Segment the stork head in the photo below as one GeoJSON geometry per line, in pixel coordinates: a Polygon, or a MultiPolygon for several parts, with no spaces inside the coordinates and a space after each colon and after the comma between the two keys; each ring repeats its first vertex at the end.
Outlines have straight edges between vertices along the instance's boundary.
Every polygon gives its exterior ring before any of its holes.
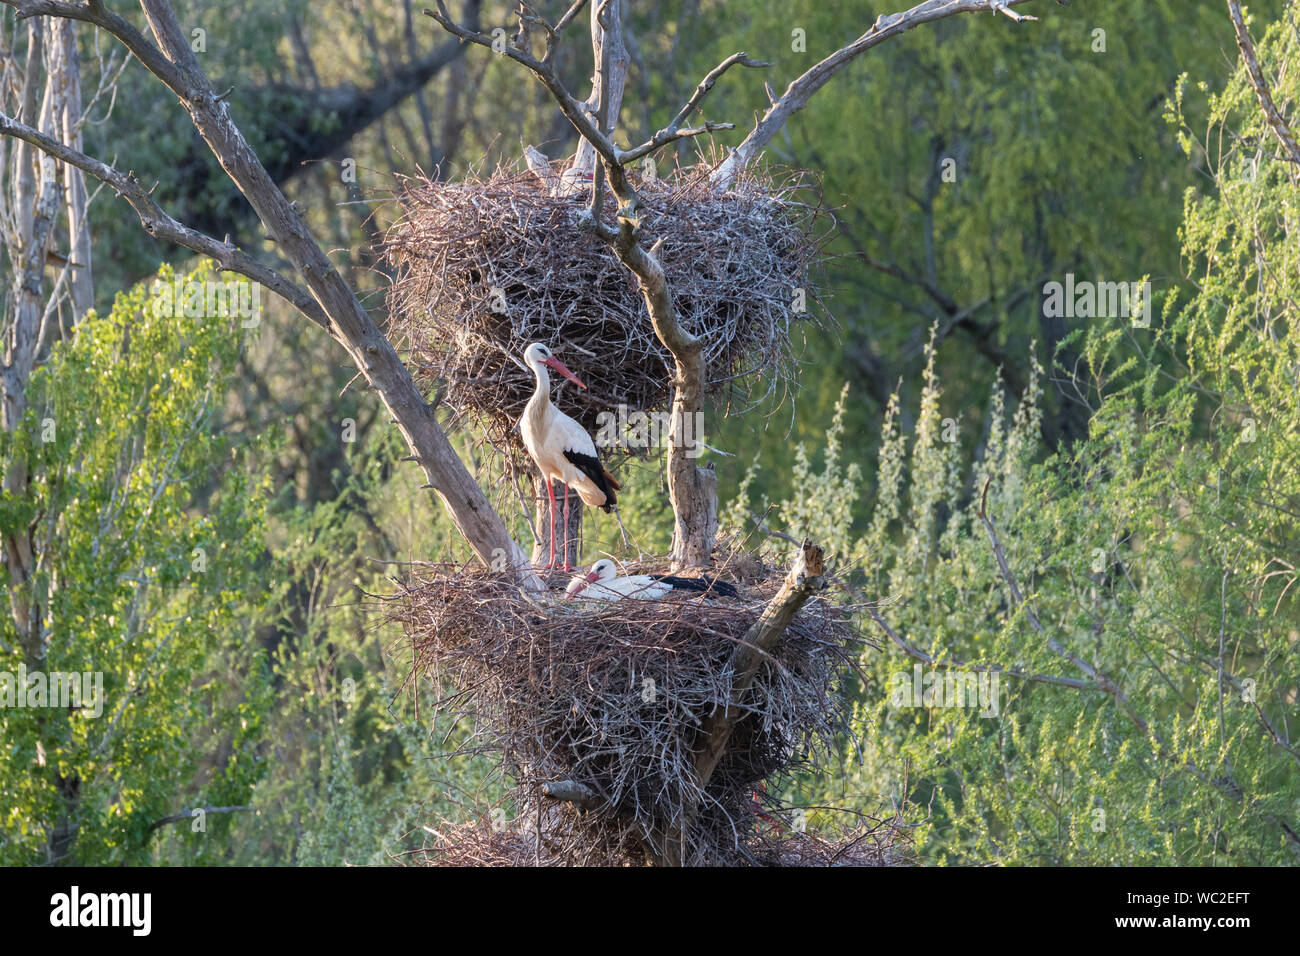
{"type": "Polygon", "coordinates": [[[541,343],[531,343],[523,353],[525,362],[536,372],[540,366],[548,366],[581,388],[586,388],[585,384],[558,359],[553,354],[549,348],[541,343]]]}
{"type": "Polygon", "coordinates": [[[566,598],[572,598],[592,584],[601,581],[611,580],[616,576],[617,570],[612,560],[602,559],[593,564],[587,572],[574,577],[566,588],[566,598]]]}

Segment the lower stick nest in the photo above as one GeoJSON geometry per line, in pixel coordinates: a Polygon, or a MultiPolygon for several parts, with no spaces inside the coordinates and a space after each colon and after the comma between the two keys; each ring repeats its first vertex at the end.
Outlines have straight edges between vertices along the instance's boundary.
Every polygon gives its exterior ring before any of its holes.
{"type": "Polygon", "coordinates": [[[476,730],[472,750],[497,752],[516,787],[517,826],[508,833],[460,827],[461,850],[446,844],[432,858],[455,863],[458,853],[504,856],[527,844],[529,861],[580,863],[641,862],[668,825],[693,806],[695,823],[686,837],[688,861],[712,863],[790,862],[801,856],[826,862],[843,849],[841,862],[878,862],[879,839],[850,849],[795,832],[779,839],[756,813],[755,792],[774,774],[799,770],[847,729],[838,681],[857,653],[845,610],[816,597],[804,606],[770,658],[763,662],[743,701],[743,715],[708,785],[701,789],[693,765],[702,720],[728,701],[732,685],[730,654],[780,585],[779,573],[742,587],[739,599],[703,599],[675,594],[658,601],[565,602],[559,592],[527,597],[508,578],[470,567],[440,567],[408,581],[389,603],[390,618],[400,621],[413,644],[416,671],[445,689],[439,709],[469,718],[476,730]],[[543,798],[544,786],[570,780],[589,788],[592,798],[580,805],[543,798]]]}
{"type": "MultiPolygon", "coordinates": [[[[643,863],[638,850],[620,844],[616,839],[597,844],[568,832],[563,840],[550,836],[540,841],[528,827],[504,826],[486,817],[474,821],[426,828],[430,835],[424,847],[402,854],[406,860],[421,865],[447,867],[470,866],[623,866],[643,863]]],[[[830,838],[759,819],[742,847],[721,862],[765,866],[884,866],[910,862],[909,836],[895,814],[882,819],[858,817],[852,830],[830,838]]]]}
{"type": "MultiPolygon", "coordinates": [[[[489,176],[448,183],[421,177],[400,180],[395,199],[402,213],[385,235],[384,254],[395,276],[387,296],[392,338],[408,347],[407,362],[417,380],[440,387],[442,401],[499,447],[517,446],[516,423],[534,387],[532,376],[518,361],[519,352],[533,340],[546,343],[583,378],[588,390],[557,388],[555,400],[594,435],[600,412],[662,410],[669,396],[671,357],[656,338],[636,279],[603,241],[578,227],[590,194],[551,195],[532,172],[500,169],[489,176]]],[[[782,388],[794,370],[791,341],[819,312],[811,271],[820,258],[822,218],[815,207],[797,201],[799,180],[792,174],[749,171],[722,193],[708,181],[708,167],[703,165],[677,170],[663,179],[638,179],[637,189],[643,203],[640,242],[655,251],[664,268],[683,328],[702,339],[711,394],[756,374],[766,389],[782,388]]],[[[616,207],[607,190],[604,218],[615,223],[616,207]]]]}

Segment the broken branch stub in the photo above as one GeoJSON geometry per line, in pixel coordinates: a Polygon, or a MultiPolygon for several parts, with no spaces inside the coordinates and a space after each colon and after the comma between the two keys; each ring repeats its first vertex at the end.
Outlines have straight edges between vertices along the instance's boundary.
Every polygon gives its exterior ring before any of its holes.
{"type": "Polygon", "coordinates": [[[728,665],[734,676],[729,706],[715,712],[706,719],[701,732],[702,746],[696,758],[696,771],[701,788],[707,784],[714,771],[733,732],[743,698],[751,683],[762,659],[774,649],[795,615],[811,597],[826,586],[824,576],[824,555],[822,549],[805,540],[781,588],[768,603],[763,613],[737,644],[728,665]]]}

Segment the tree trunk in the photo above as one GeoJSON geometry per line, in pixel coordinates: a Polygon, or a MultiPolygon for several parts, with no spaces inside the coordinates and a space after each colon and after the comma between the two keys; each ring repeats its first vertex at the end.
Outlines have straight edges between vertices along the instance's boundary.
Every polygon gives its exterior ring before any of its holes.
{"type": "MultiPolygon", "coordinates": [[[[43,276],[49,239],[57,216],[60,199],[53,158],[27,147],[14,150],[13,213],[19,224],[18,246],[10,250],[12,319],[7,323],[4,364],[0,372],[0,427],[10,433],[18,426],[28,406],[27,389],[40,346],[40,326],[45,304],[43,276]]],[[[29,667],[43,668],[44,644],[42,632],[43,612],[34,602],[30,582],[35,569],[36,546],[32,533],[20,528],[4,539],[9,582],[11,615],[29,667]]],[[[47,38],[44,21],[29,22],[29,45],[22,100],[22,112],[37,122],[48,123],[58,109],[57,95],[47,81],[38,120],[36,91],[42,79],[42,66],[47,38]]],[[[27,497],[27,462],[16,456],[3,477],[3,491],[20,499],[27,497]]]]}
{"type": "Polygon", "coordinates": [[[796,614],[812,596],[825,587],[824,572],[824,555],[822,549],[805,540],[780,589],[769,602],[760,618],[751,626],[732,652],[727,668],[734,674],[729,707],[715,712],[705,720],[700,735],[701,746],[695,759],[695,772],[702,786],[707,785],[726,747],[740,714],[739,707],[762,661],[776,646],[796,614]]]}
{"type": "MultiPolygon", "coordinates": [[[[5,349],[0,376],[0,426],[9,433],[18,428],[30,404],[27,392],[33,372],[46,346],[53,340],[58,308],[46,299],[45,269],[61,206],[66,202],[71,216],[73,180],[69,177],[61,190],[55,158],[23,143],[13,153],[10,211],[18,228],[14,247],[9,250],[11,276],[10,314],[5,317],[5,349]]],[[[60,24],[50,31],[42,18],[28,23],[28,54],[19,109],[20,118],[52,133],[63,131],[66,117],[80,114],[79,72],[74,42],[60,24]]],[[[45,671],[47,666],[47,616],[37,578],[43,548],[35,530],[20,528],[5,536],[3,543],[9,580],[10,608],[24,664],[31,671],[45,671]]],[[[80,779],[75,774],[41,760],[38,772],[48,779],[55,792],[57,811],[46,835],[46,863],[67,863],[77,836],[80,813],[80,779]]],[[[28,497],[28,462],[16,454],[2,478],[4,492],[20,499],[28,497]]],[[[37,716],[39,738],[55,741],[66,736],[67,713],[44,707],[37,716]]],[[[85,185],[81,181],[80,212],[85,210],[85,185]]],[[[88,237],[84,262],[89,267],[88,237]]]]}
{"type": "MultiPolygon", "coordinates": [[[[670,498],[674,514],[671,560],[674,568],[700,568],[709,566],[718,526],[717,477],[711,463],[703,467],[695,465],[700,450],[694,425],[702,416],[704,372],[699,354],[696,350],[689,357],[698,368],[688,372],[689,378],[675,389],[667,455],[667,469],[670,498]]],[[[678,382],[682,381],[681,363],[678,364],[678,382]]]]}
{"type": "Polygon", "coordinates": [[[638,278],[657,338],[674,357],[673,402],[668,439],[667,462],[667,479],[674,516],[674,529],[670,559],[674,569],[703,568],[710,564],[718,526],[716,475],[712,467],[700,468],[696,463],[701,448],[698,424],[702,421],[706,375],[701,341],[684,330],[679,322],[671,292],[659,260],[635,243],[625,246],[616,241],[615,250],[638,278]]]}
{"type": "MultiPolygon", "coordinates": [[[[627,72],[630,60],[623,38],[623,1],[616,0],[605,7],[603,0],[591,0],[590,17],[594,70],[591,80],[593,90],[584,105],[597,119],[597,126],[608,135],[617,123],[625,90],[627,72]]],[[[589,177],[594,175],[598,157],[593,144],[581,136],[571,168],[589,177]]]]}
{"type": "MultiPolygon", "coordinates": [[[[83,173],[74,166],[65,165],[63,170],[69,241],[68,289],[72,305],[72,322],[77,323],[94,305],[90,231],[88,217],[88,196],[83,173]]],[[[63,86],[62,136],[65,143],[80,151],[83,145],[81,124],[82,100],[76,25],[74,21],[62,19],[54,21],[54,34],[59,50],[57,82],[63,86]]]]}

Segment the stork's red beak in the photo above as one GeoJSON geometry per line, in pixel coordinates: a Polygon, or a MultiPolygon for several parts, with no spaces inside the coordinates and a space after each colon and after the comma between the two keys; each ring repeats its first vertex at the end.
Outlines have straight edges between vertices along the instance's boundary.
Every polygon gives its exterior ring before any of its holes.
{"type": "Polygon", "coordinates": [[[566,590],[566,600],[570,599],[588,587],[593,583],[598,580],[598,576],[597,572],[593,571],[587,574],[581,581],[572,582],[566,590]]]}
{"type": "Polygon", "coordinates": [[[577,385],[581,388],[586,389],[585,384],[556,357],[553,355],[544,360],[544,364],[550,367],[570,381],[577,385]]]}

